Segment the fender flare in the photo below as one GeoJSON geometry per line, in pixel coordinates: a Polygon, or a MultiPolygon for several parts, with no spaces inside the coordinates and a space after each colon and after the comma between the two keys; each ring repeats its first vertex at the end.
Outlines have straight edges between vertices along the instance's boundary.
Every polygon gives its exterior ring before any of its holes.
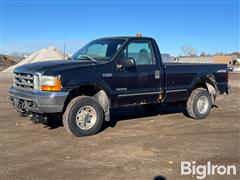
{"type": "Polygon", "coordinates": [[[198,74],[198,79],[195,81],[194,82],[192,86],[190,93],[189,91],[189,96],[196,85],[204,83],[207,89],[211,95],[213,102],[215,101],[216,97],[220,94],[218,89],[216,80],[214,75],[212,73],[210,74],[198,74]]]}
{"type": "Polygon", "coordinates": [[[110,116],[111,98],[111,92],[110,88],[107,87],[102,85],[102,84],[94,82],[84,82],[80,84],[78,84],[78,86],[71,87],[68,91],[70,92],[85,86],[85,87],[88,86],[97,87],[97,89],[100,89],[92,96],[91,97],[95,99],[96,99],[101,106],[104,112],[105,117],[105,121],[110,121],[110,116]]]}

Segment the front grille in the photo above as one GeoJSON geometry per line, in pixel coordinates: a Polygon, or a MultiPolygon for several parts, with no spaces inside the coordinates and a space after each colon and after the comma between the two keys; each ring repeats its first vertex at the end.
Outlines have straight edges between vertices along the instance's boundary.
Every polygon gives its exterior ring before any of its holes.
{"type": "Polygon", "coordinates": [[[34,75],[30,74],[22,73],[16,73],[15,71],[14,76],[14,86],[17,88],[24,90],[33,91],[34,89],[34,75]]]}

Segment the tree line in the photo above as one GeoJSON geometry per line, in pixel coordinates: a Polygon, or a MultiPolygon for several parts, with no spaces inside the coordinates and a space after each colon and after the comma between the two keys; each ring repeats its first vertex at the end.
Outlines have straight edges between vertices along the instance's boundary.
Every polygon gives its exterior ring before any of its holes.
{"type": "MultiPolygon", "coordinates": [[[[197,50],[193,47],[190,45],[185,45],[181,47],[181,51],[182,55],[181,53],[180,57],[191,56],[189,57],[194,57],[198,56],[197,54],[197,50]]],[[[201,52],[199,55],[199,56],[203,56],[203,57],[207,56],[222,55],[228,55],[240,57],[240,52],[236,51],[237,52],[228,53],[218,52],[214,54],[210,54],[205,52],[201,52]]]]}

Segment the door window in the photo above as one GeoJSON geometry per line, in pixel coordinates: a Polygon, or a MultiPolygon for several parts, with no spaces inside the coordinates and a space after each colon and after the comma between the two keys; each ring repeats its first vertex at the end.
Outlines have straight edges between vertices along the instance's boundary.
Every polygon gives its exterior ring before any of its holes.
{"type": "Polygon", "coordinates": [[[124,52],[124,56],[127,58],[134,58],[136,65],[148,65],[155,64],[155,62],[153,56],[152,49],[150,43],[146,42],[131,42],[125,50],[124,52]]]}

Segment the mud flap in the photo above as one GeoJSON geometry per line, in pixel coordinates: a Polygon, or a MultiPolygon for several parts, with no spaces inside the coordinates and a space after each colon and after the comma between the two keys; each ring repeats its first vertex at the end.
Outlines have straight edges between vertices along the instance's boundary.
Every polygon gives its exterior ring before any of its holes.
{"type": "Polygon", "coordinates": [[[104,92],[106,91],[101,90],[95,94],[94,97],[99,103],[103,109],[105,117],[105,121],[110,121],[110,101],[107,96],[108,95],[104,92]]]}

